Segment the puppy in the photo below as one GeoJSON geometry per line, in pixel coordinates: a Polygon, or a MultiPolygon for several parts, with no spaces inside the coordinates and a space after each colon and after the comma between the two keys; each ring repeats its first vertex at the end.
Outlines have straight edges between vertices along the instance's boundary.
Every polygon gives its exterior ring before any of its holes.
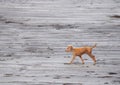
{"type": "Polygon", "coordinates": [[[94,55],[92,53],[92,49],[96,47],[96,43],[94,46],[87,46],[83,47],[75,48],[71,45],[68,46],[65,51],[68,52],[72,52],[72,58],[69,64],[72,64],[73,62],[77,55],[78,56],[79,56],[82,62],[83,65],[84,63],[84,61],[82,57],[83,54],[86,54],[90,56],[90,59],[91,57],[94,62],[94,66],[96,63],[96,59],[94,55]]]}

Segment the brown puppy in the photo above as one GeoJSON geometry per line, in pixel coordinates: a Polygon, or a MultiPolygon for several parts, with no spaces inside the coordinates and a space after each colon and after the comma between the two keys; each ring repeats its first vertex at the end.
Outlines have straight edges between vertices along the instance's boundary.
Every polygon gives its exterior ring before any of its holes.
{"type": "Polygon", "coordinates": [[[94,62],[95,65],[96,63],[96,59],[94,55],[92,53],[92,49],[96,47],[96,43],[95,45],[90,47],[91,46],[87,46],[78,48],[74,48],[73,46],[69,45],[66,49],[65,51],[68,52],[72,52],[73,57],[72,58],[70,62],[71,65],[76,57],[77,56],[79,56],[82,62],[82,64],[84,64],[84,60],[82,59],[82,55],[85,54],[89,55],[90,57],[90,59],[91,57],[94,62]]]}

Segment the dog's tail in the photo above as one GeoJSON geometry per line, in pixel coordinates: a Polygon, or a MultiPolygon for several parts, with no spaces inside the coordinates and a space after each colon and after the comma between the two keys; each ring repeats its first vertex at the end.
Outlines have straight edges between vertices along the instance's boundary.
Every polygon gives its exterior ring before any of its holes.
{"type": "Polygon", "coordinates": [[[95,48],[97,44],[96,42],[94,46],[91,47],[94,48],[95,48]]]}

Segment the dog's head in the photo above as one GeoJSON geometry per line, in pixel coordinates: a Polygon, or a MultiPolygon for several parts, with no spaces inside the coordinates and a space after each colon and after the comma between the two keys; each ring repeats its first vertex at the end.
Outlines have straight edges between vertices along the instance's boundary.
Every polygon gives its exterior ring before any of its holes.
{"type": "Polygon", "coordinates": [[[72,45],[68,45],[65,51],[68,52],[72,52],[73,50],[73,46],[72,45]]]}

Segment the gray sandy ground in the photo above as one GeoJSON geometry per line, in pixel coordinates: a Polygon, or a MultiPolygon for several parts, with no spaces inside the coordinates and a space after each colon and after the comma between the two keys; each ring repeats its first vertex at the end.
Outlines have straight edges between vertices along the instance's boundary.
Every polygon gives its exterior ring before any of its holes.
{"type": "Polygon", "coordinates": [[[120,85],[120,0],[0,0],[0,85],[120,85]],[[93,61],[86,55],[82,55],[86,63],[82,66],[80,59],[77,57],[72,65],[67,64],[71,58],[71,53],[66,53],[65,50],[66,46],[70,44],[76,47],[79,47],[87,45],[90,46],[95,44],[93,43],[97,43],[97,48],[93,49],[93,53],[97,59],[97,64],[93,66],[93,61]]]}

